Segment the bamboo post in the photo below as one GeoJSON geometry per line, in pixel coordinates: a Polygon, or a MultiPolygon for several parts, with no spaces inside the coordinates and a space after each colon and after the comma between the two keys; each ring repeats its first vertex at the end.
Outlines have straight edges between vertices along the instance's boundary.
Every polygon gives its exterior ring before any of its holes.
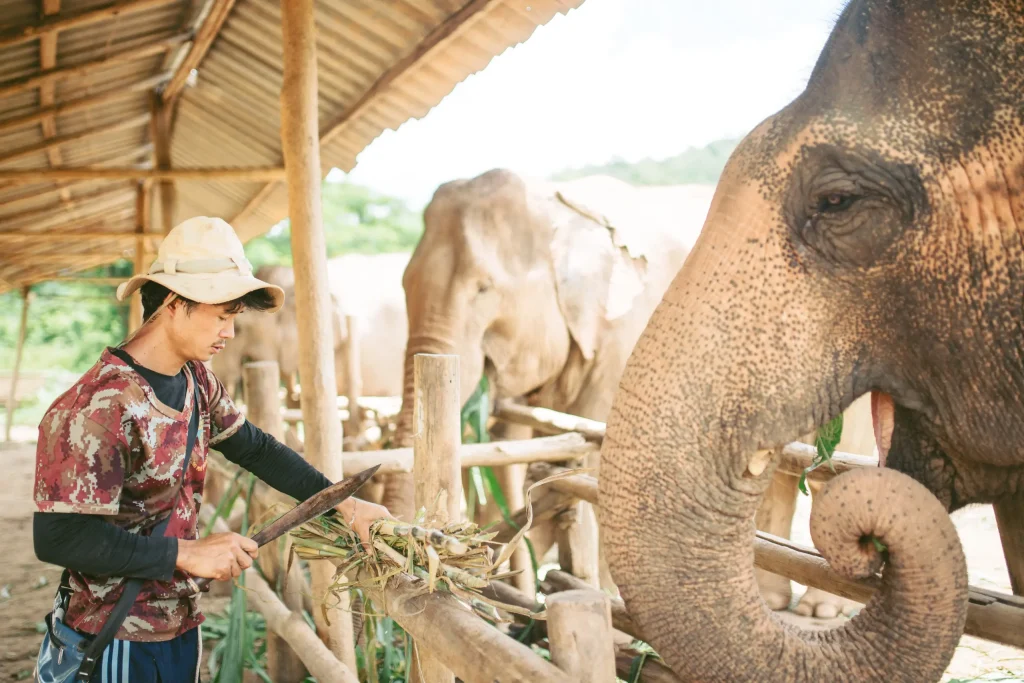
{"type": "Polygon", "coordinates": [[[19,328],[19,333],[9,393],[6,408],[5,441],[10,443],[14,411],[17,400],[17,387],[27,328],[27,319],[30,300],[30,288],[25,286],[22,290],[22,310],[19,328]]]}
{"type": "Polygon", "coordinates": [[[1024,496],[1019,495],[1015,498],[1011,498],[994,504],[994,510],[1013,593],[1019,596],[1024,595],[1024,496]]]}
{"type": "Polygon", "coordinates": [[[594,590],[570,590],[547,597],[546,602],[548,617],[548,636],[552,662],[578,683],[616,683],[615,655],[609,596],[594,590]]]}
{"type": "MultiPolygon", "coordinates": [[[[279,368],[276,361],[258,361],[244,364],[242,370],[243,389],[248,421],[280,441],[284,431],[278,388],[279,384],[279,368]]],[[[272,632],[267,635],[267,669],[271,679],[278,683],[299,683],[306,677],[306,671],[301,660],[289,647],[286,641],[280,636],[272,632]]],[[[259,563],[267,580],[274,589],[283,577],[287,554],[290,550],[286,543],[276,542],[262,549],[259,555],[259,563]]],[[[303,605],[301,566],[295,561],[288,572],[283,593],[283,604],[293,612],[301,613],[303,605]]],[[[262,520],[268,511],[255,497],[249,502],[253,520],[262,520]]]]}
{"type": "MultiPolygon", "coordinates": [[[[330,297],[327,286],[326,248],[321,211],[321,171],[318,124],[318,84],[314,0],[281,0],[283,75],[280,99],[282,147],[286,172],[293,261],[295,277],[294,290],[299,342],[299,371],[302,388],[301,403],[304,427],[303,455],[332,481],[340,481],[344,476],[342,460],[342,424],[337,418],[337,393],[330,297]]],[[[356,667],[351,615],[336,608],[313,611],[318,634],[341,661],[355,671],[356,667]]],[[[329,563],[312,563],[312,589],[316,599],[325,599],[332,584],[333,568],[329,563]]]]}
{"type": "MultiPolygon", "coordinates": [[[[459,359],[457,355],[416,354],[414,358],[414,451],[413,464],[416,509],[426,508],[425,526],[439,527],[460,517],[461,487],[461,468],[459,458],[460,434],[459,359]]],[[[412,681],[426,683],[454,683],[454,675],[431,654],[414,645],[412,681]]]]}
{"type": "Polygon", "coordinates": [[[571,506],[557,514],[554,519],[556,527],[556,541],[558,548],[558,563],[562,570],[569,572],[587,584],[596,588],[599,584],[599,577],[596,567],[595,545],[591,544],[581,519],[585,513],[585,503],[576,500],[571,506]]]}
{"type": "Polygon", "coordinates": [[[347,341],[345,348],[347,391],[349,418],[342,431],[353,436],[359,436],[362,431],[362,410],[358,403],[359,398],[362,394],[361,353],[359,337],[359,320],[354,316],[348,315],[344,317],[347,333],[347,341]]]}
{"type": "MultiPolygon", "coordinates": [[[[144,236],[147,230],[149,206],[148,199],[149,195],[148,186],[144,181],[137,184],[136,205],[136,226],[135,251],[133,263],[133,276],[143,273],[146,268],[146,242],[144,236]]],[[[140,290],[131,295],[128,327],[130,332],[137,330],[143,322],[143,309],[140,290]]]]}
{"type": "MultiPolygon", "coordinates": [[[[154,147],[154,165],[156,170],[168,172],[171,168],[171,135],[173,108],[158,95],[154,93],[151,97],[150,134],[154,147]]],[[[164,234],[169,233],[173,226],[173,211],[176,198],[176,184],[168,180],[164,179],[158,181],[161,217],[160,229],[164,234]]]]}

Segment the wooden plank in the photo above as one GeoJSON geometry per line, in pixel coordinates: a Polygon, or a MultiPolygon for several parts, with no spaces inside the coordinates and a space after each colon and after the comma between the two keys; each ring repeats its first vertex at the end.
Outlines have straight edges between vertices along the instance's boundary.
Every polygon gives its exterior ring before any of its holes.
{"type": "MultiPolygon", "coordinates": [[[[599,443],[604,441],[605,423],[547,409],[524,406],[501,400],[496,407],[494,417],[503,421],[530,426],[543,433],[556,434],[571,432],[581,433],[589,440],[599,443]]],[[[862,467],[877,467],[877,459],[869,457],[836,451],[831,460],[831,468],[827,465],[820,466],[808,474],[809,480],[824,481],[843,472],[862,467]]],[[[778,456],[779,461],[777,472],[798,476],[811,465],[816,454],[815,448],[800,442],[793,442],[784,446],[778,456]]]]}
{"type": "MultiPolygon", "coordinates": [[[[512,464],[539,462],[563,462],[581,459],[598,448],[595,444],[589,443],[577,434],[566,434],[558,436],[512,441],[501,441],[477,444],[464,444],[459,447],[461,467],[465,468],[479,466],[502,466],[512,464]]],[[[377,464],[381,464],[380,473],[413,473],[413,447],[371,451],[350,451],[343,454],[345,472],[358,471],[377,464]]]]}
{"type": "MultiPolygon", "coordinates": [[[[41,71],[56,68],[57,48],[57,32],[52,32],[42,36],[39,41],[40,67],[41,71]]],[[[48,83],[41,86],[39,93],[39,106],[46,108],[53,104],[54,98],[54,83],[48,83]]],[[[44,139],[51,139],[57,136],[56,120],[52,115],[43,119],[41,123],[44,139]]],[[[44,16],[51,16],[57,14],[61,7],[61,0],[42,0],[42,11],[44,16]]],[[[47,148],[47,155],[50,167],[63,165],[61,150],[57,147],[47,148]]],[[[69,189],[63,186],[59,186],[58,190],[61,200],[66,203],[71,197],[69,189]]]]}
{"type": "Polygon", "coordinates": [[[50,11],[44,2],[44,18],[34,24],[0,34],[0,49],[26,43],[36,39],[52,36],[61,31],[88,25],[116,17],[173,3],[178,0],[134,0],[117,2],[100,7],[61,16],[55,16],[59,10],[59,0],[57,0],[58,9],[50,11]]]}
{"type": "Polygon", "coordinates": [[[197,15],[195,37],[187,54],[178,66],[174,74],[162,91],[161,97],[164,102],[173,102],[181,93],[192,70],[197,69],[216,38],[235,4],[235,0],[208,0],[197,15]]]}
{"type": "MultiPolygon", "coordinates": [[[[342,456],[343,441],[342,426],[336,415],[337,395],[330,297],[327,285],[326,247],[322,219],[319,136],[318,131],[318,89],[314,0],[281,0],[283,52],[283,82],[280,96],[282,149],[286,172],[293,261],[295,274],[294,297],[297,312],[299,369],[302,380],[302,406],[304,429],[304,456],[332,481],[340,481],[344,476],[342,456]]],[[[314,611],[317,633],[339,660],[355,670],[356,666],[350,614],[334,609],[314,611]]],[[[330,564],[319,562],[311,564],[313,595],[325,595],[332,584],[333,572],[330,564]]]]}
{"type": "Polygon", "coordinates": [[[144,45],[109,54],[101,58],[75,65],[44,70],[28,76],[0,83],[0,98],[40,87],[44,85],[87,75],[111,66],[125,63],[163,53],[175,46],[190,39],[191,35],[188,31],[169,36],[144,45]]]}

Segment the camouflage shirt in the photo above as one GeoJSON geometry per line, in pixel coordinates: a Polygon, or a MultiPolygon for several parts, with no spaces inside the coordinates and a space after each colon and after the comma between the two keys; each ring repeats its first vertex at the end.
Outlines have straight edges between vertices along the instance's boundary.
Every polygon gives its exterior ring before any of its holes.
{"type": "MultiPolygon", "coordinates": [[[[107,516],[107,520],[132,533],[148,534],[169,512],[172,516],[164,535],[196,540],[209,447],[233,435],[245,421],[214,374],[199,362],[189,362],[184,410],[178,411],[161,402],[143,377],[107,348],[95,365],[49,407],[39,427],[33,497],[40,512],[69,512],[107,516]],[[198,430],[187,474],[181,483],[188,429],[194,408],[199,407],[198,430]]],[[[139,641],[159,641],[171,639],[199,625],[204,619],[198,604],[199,590],[191,577],[177,569],[169,581],[146,580],[116,638],[139,641]]],[[[66,624],[82,632],[95,634],[106,620],[123,589],[124,578],[88,576],[72,571],[69,578],[73,591],[64,620],[66,624]]]]}

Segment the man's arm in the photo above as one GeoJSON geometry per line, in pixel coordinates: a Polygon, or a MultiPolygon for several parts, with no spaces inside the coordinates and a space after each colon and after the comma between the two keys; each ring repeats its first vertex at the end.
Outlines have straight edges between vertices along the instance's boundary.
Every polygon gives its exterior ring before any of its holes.
{"type": "MultiPolygon", "coordinates": [[[[300,501],[304,500],[332,485],[331,481],[300,455],[270,435],[247,421],[239,430],[216,446],[228,460],[251,472],[277,490],[300,501]]],[[[380,518],[395,519],[385,507],[351,496],[338,505],[335,509],[358,535],[368,550],[370,523],[380,518]]]]}
{"type": "Polygon", "coordinates": [[[36,513],[33,518],[33,538],[35,552],[39,560],[92,576],[118,576],[165,581],[171,580],[175,569],[180,569],[193,576],[224,580],[237,576],[250,566],[257,553],[257,546],[252,540],[232,532],[213,534],[197,541],[161,536],[144,536],[129,532],[105,521],[99,516],[75,513],[36,513]]]}
{"type": "Polygon", "coordinates": [[[49,513],[35,512],[33,518],[33,538],[35,553],[39,560],[60,566],[91,576],[119,576],[168,581],[172,577],[178,552],[178,539],[171,537],[152,537],[131,533],[105,521],[99,516],[74,513],[49,513]]]}
{"type": "Polygon", "coordinates": [[[273,488],[301,502],[332,485],[331,481],[299,454],[246,420],[238,431],[214,447],[222,453],[226,459],[249,471],[273,488]]]}

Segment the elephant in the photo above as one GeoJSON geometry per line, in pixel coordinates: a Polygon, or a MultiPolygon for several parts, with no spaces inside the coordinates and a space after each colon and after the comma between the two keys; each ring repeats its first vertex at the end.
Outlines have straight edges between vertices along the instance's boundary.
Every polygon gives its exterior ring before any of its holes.
{"type": "MultiPolygon", "coordinates": [[[[409,257],[408,253],[370,255],[346,254],[327,261],[335,355],[334,360],[337,392],[347,396],[397,396],[401,392],[402,370],[406,332],[405,298],[401,286],[401,277],[409,257]]],[[[214,360],[214,371],[230,392],[234,392],[241,374],[241,363],[251,360],[274,360],[278,362],[283,381],[292,396],[298,374],[298,324],[294,293],[294,275],[291,268],[276,267],[268,274],[285,290],[285,305],[274,315],[250,312],[236,318],[235,337],[214,360]]],[[[358,426],[359,413],[355,411],[350,427],[358,426]]],[[[263,268],[256,276],[263,276],[263,268]]]]}
{"type": "MultiPolygon", "coordinates": [[[[439,186],[424,210],[424,229],[403,276],[410,335],[405,352],[403,400],[393,441],[398,446],[411,446],[415,355],[420,354],[454,354],[459,357],[460,403],[469,399],[483,375],[489,379],[492,402],[501,397],[602,420],[608,410],[621,368],[649,313],[683,261],[710,199],[711,189],[694,188],[682,198],[695,217],[690,223],[663,221],[656,202],[643,202],[644,194],[621,181],[599,175],[559,184],[527,178],[505,168],[494,168],[471,178],[451,180],[439,186]]],[[[414,493],[411,475],[393,474],[385,477],[383,502],[400,520],[414,517],[414,493]]],[[[514,466],[499,474],[511,507],[520,504],[525,467],[514,466]]],[[[553,525],[536,525],[530,535],[540,556],[552,543],[553,525]]],[[[589,505],[582,510],[582,526],[594,533],[596,523],[589,505]]],[[[585,577],[597,584],[597,565],[589,565],[596,575],[585,577]]],[[[507,428],[501,436],[524,435],[507,428]]]]}
{"type": "MultiPolygon", "coordinates": [[[[647,322],[626,364],[610,411],[601,452],[599,511],[608,563],[626,606],[642,634],[683,681],[940,681],[965,626],[968,589],[965,556],[949,513],[970,504],[1018,505],[1024,495],[1024,315],[1024,3],[1020,0],[852,0],[842,10],[801,93],[746,134],[727,162],[697,242],[647,322]],[[759,595],[753,572],[754,518],[777,467],[779,446],[824,424],[865,394],[870,400],[880,466],[848,471],[830,480],[812,505],[811,538],[834,571],[855,578],[882,572],[878,591],[855,617],[838,629],[810,633],[782,624],[759,595]]],[[[1002,533],[1024,534],[1018,522],[1002,533]]]]}
{"type": "MultiPolygon", "coordinates": [[[[245,362],[267,360],[280,361],[279,354],[280,343],[279,326],[272,314],[258,311],[251,311],[235,318],[234,325],[234,337],[223,350],[211,359],[210,366],[233,400],[241,397],[241,387],[242,366],[245,362]]],[[[295,282],[292,268],[284,266],[262,266],[254,271],[254,276],[266,282],[285,288],[292,288],[295,282]]],[[[282,381],[291,389],[293,379],[282,370],[282,381]]]]}

